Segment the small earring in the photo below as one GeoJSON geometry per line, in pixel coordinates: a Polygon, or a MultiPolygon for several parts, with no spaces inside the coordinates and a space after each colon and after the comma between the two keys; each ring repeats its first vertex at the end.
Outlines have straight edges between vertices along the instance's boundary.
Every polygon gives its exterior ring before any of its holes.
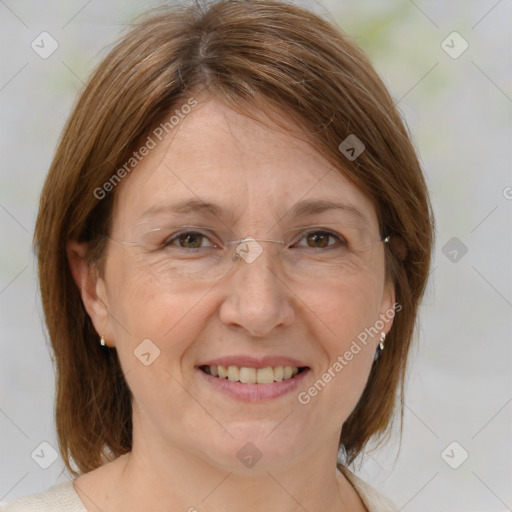
{"type": "Polygon", "coordinates": [[[382,331],[379,345],[381,352],[384,348],[384,343],[386,336],[387,335],[383,332],[382,331]]]}
{"type": "Polygon", "coordinates": [[[375,352],[374,358],[374,362],[376,362],[379,358],[381,353],[384,348],[384,343],[386,336],[387,335],[383,332],[382,331],[381,336],[379,342],[379,344],[375,352]]]}
{"type": "Polygon", "coordinates": [[[101,336],[100,343],[101,346],[106,346],[106,344],[103,336],[101,336]]]}

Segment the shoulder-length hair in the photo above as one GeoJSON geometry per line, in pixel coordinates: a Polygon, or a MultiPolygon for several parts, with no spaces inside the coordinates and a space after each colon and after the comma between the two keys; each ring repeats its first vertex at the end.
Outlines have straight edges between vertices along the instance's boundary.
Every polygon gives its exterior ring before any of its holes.
{"type": "Polygon", "coordinates": [[[339,446],[347,464],[351,464],[373,435],[382,441],[390,429],[396,408],[403,419],[403,390],[407,357],[415,326],[418,306],[427,283],[433,239],[433,218],[424,176],[406,127],[385,86],[362,51],[334,24],[304,9],[276,0],[222,1],[167,7],[136,23],[101,62],[83,90],[66,125],[43,189],[34,237],[43,307],[56,365],[56,424],[61,454],[70,472],[87,472],[131,450],[132,442],[131,397],[115,350],[103,350],[72,277],[66,254],[66,245],[69,240],[88,241],[90,261],[94,263],[102,254],[105,239],[97,233],[108,233],[116,188],[105,194],[104,186],[158,121],[189,99],[193,91],[204,91],[240,112],[264,111],[279,121],[279,111],[295,117],[319,152],[374,201],[382,234],[391,235],[393,243],[386,250],[387,277],[392,280],[401,312],[397,314],[380,358],[374,363],[361,398],[343,426],[339,446]],[[351,134],[364,143],[365,150],[355,159],[349,159],[338,147],[351,134]]]}

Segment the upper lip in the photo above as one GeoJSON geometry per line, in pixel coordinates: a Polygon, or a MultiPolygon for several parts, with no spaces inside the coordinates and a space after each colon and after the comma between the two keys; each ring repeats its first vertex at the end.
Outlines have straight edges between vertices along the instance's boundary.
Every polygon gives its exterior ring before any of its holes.
{"type": "Polygon", "coordinates": [[[209,360],[198,366],[232,366],[254,368],[260,368],[282,366],[288,366],[300,368],[308,366],[305,363],[296,359],[283,356],[273,356],[257,357],[245,355],[234,355],[232,356],[227,356],[209,360]]]}

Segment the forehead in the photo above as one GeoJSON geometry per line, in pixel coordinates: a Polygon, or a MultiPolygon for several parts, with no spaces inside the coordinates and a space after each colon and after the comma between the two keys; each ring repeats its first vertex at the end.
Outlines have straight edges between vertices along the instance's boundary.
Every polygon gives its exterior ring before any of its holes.
{"type": "Polygon", "coordinates": [[[121,182],[116,191],[114,218],[115,224],[127,225],[148,222],[151,216],[171,214],[171,205],[182,204],[181,213],[209,216],[225,216],[228,223],[277,221],[293,214],[312,215],[333,210],[326,203],[337,203],[343,205],[337,211],[354,219],[358,218],[376,229],[377,219],[372,201],[308,142],[274,125],[260,122],[236,112],[215,99],[205,99],[193,110],[185,116],[160,141],[153,135],[155,146],[140,161],[130,175],[121,182]]]}

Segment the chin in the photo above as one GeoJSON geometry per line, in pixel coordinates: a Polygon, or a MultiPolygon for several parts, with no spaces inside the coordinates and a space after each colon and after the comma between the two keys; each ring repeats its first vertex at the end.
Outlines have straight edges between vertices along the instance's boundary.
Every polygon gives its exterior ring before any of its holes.
{"type": "Polygon", "coordinates": [[[291,429],[289,424],[280,423],[286,415],[278,421],[250,422],[241,422],[230,423],[226,426],[233,437],[224,432],[217,438],[210,433],[201,437],[203,450],[201,450],[199,443],[195,443],[195,448],[200,450],[200,456],[210,464],[225,471],[249,476],[268,476],[267,472],[273,473],[289,467],[296,457],[304,453],[304,448],[308,443],[295,429],[291,429]],[[204,441],[208,441],[208,445],[204,446],[204,441]]]}

